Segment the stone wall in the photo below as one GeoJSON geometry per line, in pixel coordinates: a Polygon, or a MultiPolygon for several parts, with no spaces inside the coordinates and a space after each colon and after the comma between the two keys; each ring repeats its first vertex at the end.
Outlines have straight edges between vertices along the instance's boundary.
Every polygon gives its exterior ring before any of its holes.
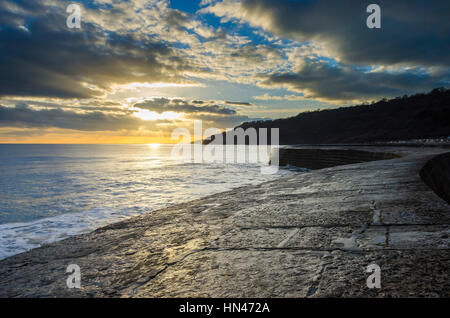
{"type": "Polygon", "coordinates": [[[279,166],[285,166],[290,165],[314,170],[319,169],[342,165],[381,160],[391,159],[400,157],[399,155],[395,154],[380,152],[372,152],[349,149],[314,149],[292,148],[281,148],[277,150],[279,153],[279,166]]]}
{"type": "Polygon", "coordinates": [[[420,175],[423,181],[438,195],[448,203],[450,204],[450,152],[448,153],[442,154],[435,157],[429,161],[427,163],[420,171],[420,175]]]}

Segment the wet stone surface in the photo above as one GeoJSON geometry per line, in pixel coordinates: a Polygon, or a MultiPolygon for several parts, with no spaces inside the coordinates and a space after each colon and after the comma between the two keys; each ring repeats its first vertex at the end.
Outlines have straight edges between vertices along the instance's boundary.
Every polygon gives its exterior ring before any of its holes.
{"type": "Polygon", "coordinates": [[[88,234],[73,237],[0,261],[0,297],[395,297],[402,296],[449,297],[450,241],[449,237],[450,207],[420,180],[419,172],[426,162],[446,149],[432,148],[396,148],[382,149],[371,147],[369,151],[387,151],[405,155],[401,158],[340,166],[304,173],[250,187],[243,187],[157,211],[105,227],[88,234]],[[366,267],[375,263],[381,267],[381,289],[368,289],[366,267]],[[69,289],[66,284],[68,276],[66,269],[69,264],[78,264],[81,270],[81,289],[69,289]]]}

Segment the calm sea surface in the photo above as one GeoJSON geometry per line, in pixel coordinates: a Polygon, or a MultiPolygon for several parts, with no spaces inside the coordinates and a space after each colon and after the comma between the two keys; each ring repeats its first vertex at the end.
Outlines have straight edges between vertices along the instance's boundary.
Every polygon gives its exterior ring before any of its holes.
{"type": "Polygon", "coordinates": [[[0,145],[0,259],[37,247],[43,244],[63,239],[69,236],[87,232],[102,226],[164,207],[241,186],[262,183],[294,172],[283,170],[273,175],[262,174],[258,164],[190,163],[172,159],[171,154],[172,146],[168,145],[0,145]]]}

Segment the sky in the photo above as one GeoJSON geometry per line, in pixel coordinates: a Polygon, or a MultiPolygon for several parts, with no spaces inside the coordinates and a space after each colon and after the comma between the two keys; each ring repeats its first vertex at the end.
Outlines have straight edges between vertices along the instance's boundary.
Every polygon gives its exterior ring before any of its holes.
{"type": "Polygon", "coordinates": [[[248,121],[289,117],[305,111],[355,105],[381,99],[428,91],[435,87],[450,87],[450,1],[384,0],[351,0],[341,1],[307,0],[130,0],[124,1],[106,0],[65,1],[61,0],[0,0],[0,143],[174,143],[170,136],[175,128],[192,128],[194,120],[201,120],[204,128],[228,129],[248,121]],[[368,28],[366,22],[369,14],[366,9],[370,3],[377,3],[381,10],[381,28],[368,28]],[[81,7],[80,28],[69,28],[66,22],[71,13],[66,10],[72,2],[81,7]]]}

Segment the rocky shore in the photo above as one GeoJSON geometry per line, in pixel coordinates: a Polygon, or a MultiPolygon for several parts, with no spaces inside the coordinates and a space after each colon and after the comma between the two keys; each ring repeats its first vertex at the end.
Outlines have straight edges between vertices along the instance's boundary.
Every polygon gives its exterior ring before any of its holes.
{"type": "MultiPolygon", "coordinates": [[[[401,297],[450,297],[450,287],[448,277],[450,266],[450,205],[437,195],[422,179],[420,175],[423,167],[438,155],[449,151],[443,148],[373,147],[346,147],[356,151],[366,151],[392,154],[389,159],[335,166],[299,174],[254,186],[239,188],[157,211],[105,227],[88,234],[77,236],[17,255],[0,261],[0,297],[401,297]],[[81,288],[69,289],[66,284],[67,276],[66,269],[69,264],[77,264],[81,270],[81,288]],[[381,269],[381,288],[368,288],[365,281],[369,275],[366,271],[369,264],[377,264],[381,269]]],[[[431,168],[424,173],[430,181],[437,178],[431,168]]],[[[327,151],[335,147],[316,147],[327,151]]]]}

